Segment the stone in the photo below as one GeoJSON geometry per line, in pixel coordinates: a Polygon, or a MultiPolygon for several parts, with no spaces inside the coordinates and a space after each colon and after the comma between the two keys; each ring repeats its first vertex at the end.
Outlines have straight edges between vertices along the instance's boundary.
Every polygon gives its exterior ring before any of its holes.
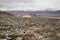
{"type": "Polygon", "coordinates": [[[60,38],[60,33],[56,33],[56,36],[60,38]]]}
{"type": "Polygon", "coordinates": [[[0,39],[1,40],[8,40],[6,39],[0,39]]]}
{"type": "Polygon", "coordinates": [[[24,38],[20,37],[18,37],[13,40],[22,40],[24,38]]]}

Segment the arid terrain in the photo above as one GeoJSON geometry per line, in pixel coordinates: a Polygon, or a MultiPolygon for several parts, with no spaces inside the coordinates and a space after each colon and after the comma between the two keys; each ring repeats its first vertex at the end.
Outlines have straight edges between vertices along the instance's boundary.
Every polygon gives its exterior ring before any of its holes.
{"type": "Polygon", "coordinates": [[[17,15],[15,14],[16,15],[12,14],[9,13],[0,11],[0,40],[60,40],[60,17],[53,17],[43,16],[35,14],[23,14],[17,15]]]}

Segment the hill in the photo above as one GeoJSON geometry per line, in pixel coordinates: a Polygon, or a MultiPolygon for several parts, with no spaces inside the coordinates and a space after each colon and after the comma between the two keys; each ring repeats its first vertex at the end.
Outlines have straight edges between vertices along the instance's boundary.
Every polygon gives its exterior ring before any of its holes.
{"type": "Polygon", "coordinates": [[[48,18],[43,18],[39,15],[33,14],[27,14],[29,15],[25,14],[21,14],[23,15],[17,17],[17,16],[11,13],[7,13],[7,12],[0,11],[0,38],[4,39],[5,37],[5,39],[16,40],[60,40],[60,19],[48,18]]]}
{"type": "Polygon", "coordinates": [[[12,14],[1,11],[0,12],[0,37],[2,37],[14,34],[14,32],[17,26],[18,28],[19,24],[18,18],[17,18],[12,14]],[[12,31],[13,31],[13,32],[12,33],[12,31]]]}

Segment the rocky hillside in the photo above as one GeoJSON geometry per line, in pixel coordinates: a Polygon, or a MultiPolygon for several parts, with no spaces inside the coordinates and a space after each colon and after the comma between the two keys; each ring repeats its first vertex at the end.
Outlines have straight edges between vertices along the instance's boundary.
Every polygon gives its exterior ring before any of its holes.
{"type": "Polygon", "coordinates": [[[11,36],[13,34],[11,30],[16,30],[14,28],[18,27],[19,25],[19,23],[17,22],[19,22],[17,18],[13,15],[5,12],[0,12],[0,37],[8,35],[10,35],[11,32],[11,36]]]}
{"type": "MultiPolygon", "coordinates": [[[[18,16],[20,17],[16,17],[16,15],[10,14],[5,12],[1,12],[0,10],[0,38],[8,40],[8,39],[15,40],[60,40],[60,19],[56,19],[46,18],[32,17],[33,18],[22,17],[18,16]]],[[[33,14],[33,16],[34,16],[34,15],[33,14]]]]}

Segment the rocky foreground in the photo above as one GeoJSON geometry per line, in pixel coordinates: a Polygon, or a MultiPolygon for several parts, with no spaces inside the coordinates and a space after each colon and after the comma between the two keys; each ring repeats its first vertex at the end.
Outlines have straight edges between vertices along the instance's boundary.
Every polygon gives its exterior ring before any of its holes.
{"type": "MultiPolygon", "coordinates": [[[[32,17],[30,18],[22,17],[18,16],[20,17],[16,17],[15,15],[4,12],[0,12],[0,40],[60,40],[60,19],[56,19],[46,18],[32,17]]],[[[33,14],[33,16],[34,16],[34,15],[33,14]]]]}

